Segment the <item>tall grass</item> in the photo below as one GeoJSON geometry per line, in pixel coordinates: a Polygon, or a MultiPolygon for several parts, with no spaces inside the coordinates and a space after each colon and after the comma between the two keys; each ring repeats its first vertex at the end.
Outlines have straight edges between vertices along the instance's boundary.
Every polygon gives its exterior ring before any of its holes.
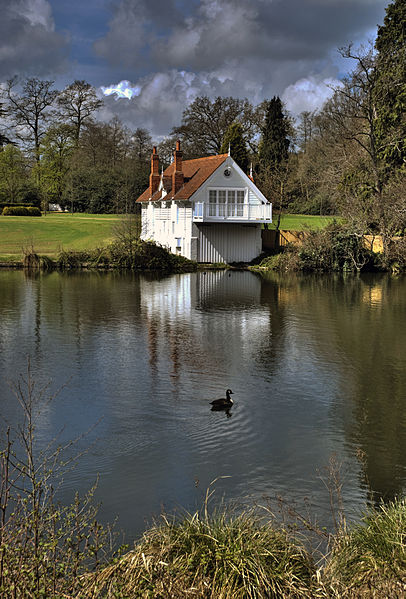
{"type": "Polygon", "coordinates": [[[332,591],[332,596],[370,598],[395,598],[406,597],[406,499],[402,498],[387,504],[382,504],[379,508],[371,507],[366,511],[360,523],[336,536],[332,551],[325,568],[325,580],[327,585],[332,591]]]}
{"type": "Polygon", "coordinates": [[[269,522],[265,522],[253,510],[234,516],[224,508],[209,516],[207,512],[188,514],[180,521],[163,516],[161,521],[147,530],[135,547],[116,563],[85,577],[80,597],[131,598],[165,598],[178,599],[188,597],[213,599],[296,598],[304,598],[313,596],[310,591],[314,568],[310,557],[301,545],[290,539],[286,531],[269,522]]]}

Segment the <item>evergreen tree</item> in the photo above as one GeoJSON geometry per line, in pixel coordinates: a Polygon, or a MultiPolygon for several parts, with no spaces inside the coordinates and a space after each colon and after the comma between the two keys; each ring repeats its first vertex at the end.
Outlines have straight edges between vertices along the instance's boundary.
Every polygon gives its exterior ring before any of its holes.
{"type": "Polygon", "coordinates": [[[261,139],[258,152],[261,168],[264,171],[270,168],[275,169],[288,159],[289,140],[288,138],[289,126],[288,120],[283,111],[283,106],[280,98],[275,96],[268,103],[265,115],[265,121],[263,126],[261,139]]]}
{"type": "Polygon", "coordinates": [[[376,126],[379,154],[389,172],[405,164],[406,158],[406,4],[404,0],[395,0],[387,8],[383,26],[379,27],[375,46],[378,53],[376,59],[376,69],[375,102],[377,118],[376,126]]]}
{"type": "Polygon", "coordinates": [[[228,128],[224,136],[220,152],[222,154],[228,153],[229,149],[232,157],[244,172],[246,172],[248,167],[248,155],[245,141],[243,135],[243,129],[241,124],[237,122],[233,122],[228,128]]]}

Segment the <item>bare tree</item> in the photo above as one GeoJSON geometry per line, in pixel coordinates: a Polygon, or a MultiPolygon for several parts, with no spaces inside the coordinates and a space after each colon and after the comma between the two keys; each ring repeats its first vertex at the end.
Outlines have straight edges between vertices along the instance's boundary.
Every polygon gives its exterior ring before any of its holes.
{"type": "Polygon", "coordinates": [[[335,94],[329,102],[329,108],[331,115],[336,121],[342,135],[348,140],[355,141],[369,157],[370,164],[374,178],[375,194],[380,195],[382,191],[382,169],[377,144],[376,119],[376,110],[374,92],[376,77],[375,61],[373,47],[356,53],[352,48],[352,44],[347,47],[340,49],[341,56],[356,61],[356,67],[349,77],[343,79],[343,85],[335,88],[335,94]]]}
{"type": "MultiPolygon", "coordinates": [[[[40,160],[40,149],[41,141],[50,123],[51,108],[54,104],[58,95],[58,91],[52,89],[53,81],[42,80],[35,78],[26,79],[24,83],[20,94],[16,92],[15,88],[19,82],[17,78],[13,78],[7,82],[4,94],[6,101],[6,107],[8,116],[14,122],[17,137],[22,141],[32,143],[34,147],[34,153],[37,166],[39,166],[40,160]]],[[[39,168],[37,168],[37,177],[39,183],[40,173],[39,168]]]]}
{"type": "Polygon", "coordinates": [[[152,140],[150,134],[147,129],[141,128],[137,128],[132,136],[132,141],[134,145],[135,153],[139,161],[148,160],[152,145],[152,140]]]}
{"type": "Polygon", "coordinates": [[[248,141],[252,137],[255,126],[254,109],[247,99],[243,100],[230,97],[218,97],[213,101],[205,96],[194,99],[193,103],[184,110],[181,126],[173,128],[172,134],[182,139],[184,155],[191,158],[197,157],[209,154],[219,154],[225,134],[231,124],[236,121],[241,123],[244,134],[248,141]]]}
{"type": "Polygon", "coordinates": [[[64,122],[68,121],[74,128],[76,145],[78,145],[81,130],[84,124],[90,121],[94,113],[98,111],[103,105],[103,101],[97,97],[95,89],[88,83],[82,80],[75,80],[72,84],[65,88],[60,94],[57,102],[64,122]]]}
{"type": "Polygon", "coordinates": [[[306,152],[308,145],[312,139],[313,129],[314,123],[315,111],[303,111],[299,116],[300,120],[297,129],[299,138],[298,140],[302,151],[306,152]]]}

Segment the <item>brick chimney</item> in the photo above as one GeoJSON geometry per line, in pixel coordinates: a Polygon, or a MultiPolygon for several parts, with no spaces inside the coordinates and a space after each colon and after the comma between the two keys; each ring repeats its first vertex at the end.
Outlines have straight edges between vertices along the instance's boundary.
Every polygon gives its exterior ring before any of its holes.
{"type": "Polygon", "coordinates": [[[149,181],[149,192],[151,197],[158,189],[160,181],[159,166],[159,155],[158,157],[156,146],[154,146],[153,151],[151,157],[151,171],[149,181]]]}
{"type": "Polygon", "coordinates": [[[174,168],[172,176],[172,194],[174,195],[182,188],[184,181],[184,177],[182,169],[182,152],[180,148],[180,142],[178,139],[176,143],[176,148],[174,154],[174,168]]]}
{"type": "Polygon", "coordinates": [[[252,182],[254,182],[253,171],[253,169],[252,162],[251,162],[249,175],[248,175],[252,182]]]}

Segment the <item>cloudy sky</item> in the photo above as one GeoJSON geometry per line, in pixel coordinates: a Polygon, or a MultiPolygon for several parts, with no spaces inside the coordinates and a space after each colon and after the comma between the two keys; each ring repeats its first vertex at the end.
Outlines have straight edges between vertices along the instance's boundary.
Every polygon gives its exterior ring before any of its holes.
{"type": "Polygon", "coordinates": [[[198,95],[246,97],[254,103],[279,94],[293,114],[317,108],[330,93],[328,85],[336,83],[351,66],[338,55],[337,49],[350,43],[359,44],[375,38],[377,25],[383,22],[387,0],[0,0],[0,82],[15,75],[32,76],[55,80],[57,88],[62,88],[75,79],[83,79],[94,85],[105,98],[104,119],[117,115],[130,127],[147,127],[156,137],[168,134],[173,126],[179,124],[184,107],[198,95]]]}

